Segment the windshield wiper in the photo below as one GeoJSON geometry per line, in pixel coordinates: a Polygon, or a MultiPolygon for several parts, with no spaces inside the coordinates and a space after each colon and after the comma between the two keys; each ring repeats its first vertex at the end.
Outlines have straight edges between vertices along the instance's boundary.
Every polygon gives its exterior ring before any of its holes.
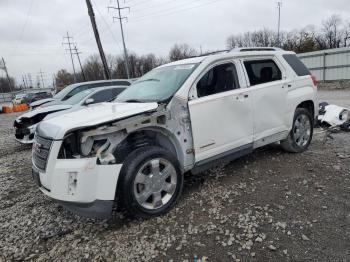
{"type": "Polygon", "coordinates": [[[128,99],[130,100],[121,101],[119,102],[132,103],[136,103],[134,102],[139,103],[144,103],[145,101],[144,100],[136,99],[128,99]]]}

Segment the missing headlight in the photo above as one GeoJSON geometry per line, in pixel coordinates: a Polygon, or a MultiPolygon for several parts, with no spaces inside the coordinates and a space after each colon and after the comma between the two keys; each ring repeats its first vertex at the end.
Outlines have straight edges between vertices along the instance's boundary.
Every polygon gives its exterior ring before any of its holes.
{"type": "Polygon", "coordinates": [[[80,145],[78,137],[78,135],[74,133],[71,133],[64,137],[59,153],[58,158],[61,159],[73,159],[79,157],[80,145]]]}

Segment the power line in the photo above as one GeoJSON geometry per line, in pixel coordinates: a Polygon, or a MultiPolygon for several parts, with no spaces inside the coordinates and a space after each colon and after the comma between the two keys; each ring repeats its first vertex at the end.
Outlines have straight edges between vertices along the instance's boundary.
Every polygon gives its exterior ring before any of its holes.
{"type": "MultiPolygon", "coordinates": [[[[111,28],[111,27],[105,19],[103,15],[97,5],[95,5],[98,12],[102,20],[105,24],[108,30],[112,36],[112,37],[118,46],[118,47],[122,52],[122,49],[119,43],[119,42],[116,37],[111,28]]],[[[102,33],[106,31],[107,30],[102,30],[101,29],[102,33]]]]}
{"type": "MultiPolygon", "coordinates": [[[[139,22],[144,20],[146,19],[158,17],[166,15],[171,15],[177,13],[183,12],[198,8],[208,5],[216,3],[224,0],[216,0],[208,2],[200,4],[199,4],[195,6],[173,10],[173,8],[169,9],[168,12],[165,9],[163,14],[162,12],[158,13],[157,12],[142,16],[138,17],[136,17],[137,19],[130,22],[131,23],[139,22]]],[[[193,4],[195,2],[193,2],[189,4],[193,4]]],[[[200,0],[196,0],[194,1],[198,1],[200,0]]]]}
{"type": "Polygon", "coordinates": [[[127,52],[124,35],[123,26],[123,20],[126,19],[127,21],[127,17],[122,17],[121,13],[121,9],[122,10],[128,9],[130,13],[130,7],[120,7],[119,0],[115,0],[117,1],[117,7],[113,6],[108,6],[108,10],[110,9],[114,9],[118,11],[118,16],[116,17],[113,16],[113,22],[115,18],[119,20],[121,32],[123,44],[125,61],[125,67],[127,75],[128,80],[130,77],[128,62],[128,57],[127,52]]]}
{"type": "Polygon", "coordinates": [[[19,36],[15,47],[14,48],[12,52],[12,54],[17,50],[19,42],[22,40],[23,34],[26,26],[28,22],[29,17],[32,9],[34,0],[31,0],[28,11],[27,12],[24,24],[23,25],[19,36]]]}
{"type": "Polygon", "coordinates": [[[152,4],[148,6],[140,8],[136,8],[135,10],[133,7],[133,13],[137,13],[144,12],[145,10],[157,8],[167,5],[169,5],[169,3],[175,3],[174,0],[167,0],[169,1],[164,1],[160,3],[157,3],[152,5],[152,4]]]}
{"type": "Polygon", "coordinates": [[[74,38],[68,35],[70,34],[67,32],[67,36],[66,36],[62,38],[67,40],[67,42],[63,42],[62,45],[68,45],[68,49],[66,50],[69,50],[71,58],[72,65],[74,74],[74,82],[78,81],[77,80],[76,74],[75,67],[73,59],[73,55],[72,50],[73,50],[72,45],[74,44],[70,41],[74,38]]]}

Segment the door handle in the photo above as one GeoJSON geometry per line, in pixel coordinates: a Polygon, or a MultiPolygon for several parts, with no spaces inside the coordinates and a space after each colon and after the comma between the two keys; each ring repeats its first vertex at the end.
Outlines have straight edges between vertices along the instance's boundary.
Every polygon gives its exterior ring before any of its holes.
{"type": "Polygon", "coordinates": [[[244,94],[244,98],[248,98],[250,96],[248,94],[244,94]]]}

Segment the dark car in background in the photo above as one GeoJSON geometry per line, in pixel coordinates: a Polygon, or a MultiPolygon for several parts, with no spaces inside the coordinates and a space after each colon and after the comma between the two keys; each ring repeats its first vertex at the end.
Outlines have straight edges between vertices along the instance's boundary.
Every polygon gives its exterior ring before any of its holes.
{"type": "Polygon", "coordinates": [[[22,103],[28,104],[28,105],[34,102],[39,100],[52,98],[52,94],[48,92],[37,92],[33,93],[29,93],[25,95],[22,99],[22,103]]]}
{"type": "Polygon", "coordinates": [[[119,86],[130,86],[131,84],[134,80],[124,79],[116,79],[112,80],[104,80],[85,82],[78,83],[70,85],[66,87],[56,94],[51,98],[43,99],[30,104],[31,109],[35,109],[37,107],[41,106],[50,102],[57,102],[64,101],[68,99],[78,93],[89,89],[98,87],[119,86]]]}

